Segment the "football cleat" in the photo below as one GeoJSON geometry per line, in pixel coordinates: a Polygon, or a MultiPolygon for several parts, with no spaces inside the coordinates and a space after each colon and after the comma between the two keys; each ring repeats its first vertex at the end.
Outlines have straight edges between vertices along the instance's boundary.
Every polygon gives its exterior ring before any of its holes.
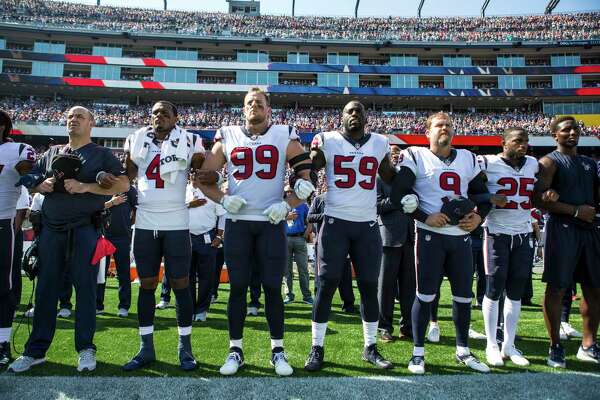
{"type": "Polygon", "coordinates": [[[362,359],[366,361],[381,369],[392,369],[393,365],[390,361],[386,360],[378,351],[376,343],[364,348],[362,359]]]}
{"type": "Polygon", "coordinates": [[[44,363],[46,360],[43,358],[36,359],[32,357],[26,356],[21,356],[16,359],[13,363],[9,365],[8,370],[10,372],[18,373],[27,371],[33,366],[44,363]]]}
{"type": "Polygon", "coordinates": [[[92,349],[85,349],[79,352],[77,371],[79,372],[88,371],[92,371],[96,369],[96,350],[92,349]]]}
{"type": "Polygon", "coordinates": [[[486,373],[490,372],[490,368],[484,363],[479,360],[472,354],[470,353],[466,355],[460,355],[456,354],[456,358],[457,362],[464,365],[477,372],[486,373]]]}
{"type": "Polygon", "coordinates": [[[280,351],[278,352],[273,352],[270,363],[274,366],[276,374],[280,376],[289,376],[293,374],[293,368],[289,364],[285,352],[280,351]]]}
{"type": "Polygon", "coordinates": [[[424,356],[421,356],[413,355],[410,360],[408,364],[408,369],[411,373],[416,374],[424,374],[425,372],[425,361],[424,356]]]}
{"type": "Polygon", "coordinates": [[[434,343],[438,343],[440,340],[440,330],[439,325],[435,324],[430,324],[429,329],[427,336],[427,340],[430,342],[434,343]]]}
{"type": "Polygon", "coordinates": [[[518,350],[514,345],[510,347],[503,347],[501,352],[502,358],[509,358],[513,364],[524,367],[530,365],[529,361],[523,356],[522,352],[518,350]]]}
{"type": "Polygon", "coordinates": [[[243,353],[242,353],[241,349],[237,348],[231,348],[228,356],[223,365],[219,370],[221,374],[226,376],[233,375],[244,365],[243,353]]]}
{"type": "Polygon", "coordinates": [[[158,309],[162,310],[167,308],[169,305],[169,301],[166,301],[162,300],[157,304],[156,304],[155,308],[158,309]]]}
{"type": "Polygon", "coordinates": [[[486,359],[488,364],[495,367],[503,366],[504,364],[503,358],[499,348],[496,344],[491,346],[487,346],[486,349],[486,359]]]}
{"type": "Polygon", "coordinates": [[[324,350],[323,346],[318,346],[314,345],[316,346],[312,346],[311,350],[307,359],[305,363],[305,370],[312,372],[320,371],[323,367],[324,361],[324,350]]]}
{"type": "Polygon", "coordinates": [[[10,343],[8,342],[2,342],[4,343],[0,343],[0,366],[3,366],[8,365],[11,359],[11,354],[10,343]]]}
{"type": "Polygon", "coordinates": [[[582,361],[596,363],[600,363],[600,346],[595,342],[593,345],[587,348],[584,348],[583,345],[580,346],[577,353],[577,359],[582,361]]]}
{"type": "Polygon", "coordinates": [[[71,310],[67,308],[62,308],[58,311],[57,316],[57,317],[64,318],[69,318],[71,315],[71,310]]]}
{"type": "Polygon", "coordinates": [[[566,368],[565,353],[564,349],[561,344],[557,344],[550,347],[549,350],[549,356],[547,360],[547,365],[553,368],[566,368]]]}

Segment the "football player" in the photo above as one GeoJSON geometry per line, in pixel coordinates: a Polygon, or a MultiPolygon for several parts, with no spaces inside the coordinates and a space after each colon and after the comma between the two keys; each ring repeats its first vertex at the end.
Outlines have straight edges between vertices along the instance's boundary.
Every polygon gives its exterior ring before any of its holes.
{"type": "MultiPolygon", "coordinates": [[[[408,365],[409,372],[422,375],[425,371],[424,337],[430,316],[431,304],[435,298],[444,275],[448,277],[451,287],[453,303],[452,313],[456,331],[456,357],[457,361],[476,371],[489,372],[489,367],[477,359],[469,350],[468,341],[472,295],[472,254],[470,232],[480,225],[491,207],[488,199],[476,202],[478,207],[473,210],[472,203],[464,196],[488,193],[483,174],[474,154],[467,150],[452,148],[453,128],[449,114],[440,112],[432,115],[426,120],[426,134],[430,147],[410,147],[404,150],[401,157],[400,165],[410,170],[415,193],[419,196],[419,208],[414,214],[417,228],[415,239],[417,290],[412,310],[412,319],[414,350],[408,365]],[[449,211],[441,212],[446,202],[450,206],[449,211]]],[[[392,201],[399,202],[392,192],[392,201]]]]}
{"type": "Polygon", "coordinates": [[[287,246],[285,218],[290,210],[308,197],[315,190],[311,178],[311,160],[300,143],[296,130],[291,126],[271,124],[271,110],[269,96],[259,88],[250,88],[244,99],[244,114],[246,121],[244,126],[229,126],[219,129],[215,137],[216,142],[203,167],[196,175],[196,182],[208,198],[222,205],[227,211],[225,229],[225,258],[230,280],[230,296],[228,302],[229,354],[220,370],[222,375],[234,375],[244,363],[243,350],[243,331],[247,308],[246,297],[252,274],[252,265],[256,264],[265,295],[265,312],[270,332],[272,353],[271,362],[279,376],[289,376],[294,372],[287,360],[283,345],[284,329],[284,311],[281,290],[283,276],[287,263],[287,246]],[[295,172],[294,194],[284,200],[284,182],[287,163],[295,172]],[[228,174],[228,194],[224,194],[217,186],[217,173],[226,163],[228,174]]]}
{"type": "Polygon", "coordinates": [[[600,268],[598,268],[600,256],[600,179],[596,170],[596,164],[591,158],[578,154],[577,147],[581,131],[579,126],[572,116],[562,116],[554,119],[550,125],[551,133],[557,144],[556,150],[541,158],[540,163],[543,168],[539,175],[534,197],[536,205],[547,210],[550,215],[546,228],[543,281],[547,283],[544,300],[544,316],[550,340],[549,356],[547,362],[550,367],[566,368],[565,352],[560,343],[561,302],[566,290],[572,288],[575,282],[579,282],[582,290],[580,309],[583,322],[583,339],[576,356],[580,361],[600,363],[600,347],[596,342],[600,317],[600,268]],[[558,200],[553,202],[547,194],[549,189],[558,195],[558,200]]]}
{"type": "Polygon", "coordinates": [[[529,267],[534,257],[534,239],[531,221],[532,197],[538,171],[538,161],[527,154],[529,139],[527,131],[521,128],[509,128],[504,131],[502,140],[503,152],[497,155],[478,156],[478,161],[487,178],[487,186],[490,193],[505,196],[503,204],[496,204],[487,216],[484,226],[484,266],[486,277],[486,290],[482,305],[485,330],[487,338],[486,357],[488,364],[495,366],[504,366],[503,358],[509,358],[515,365],[528,366],[530,362],[515,348],[514,343],[521,307],[521,300],[529,275],[529,267]],[[504,329],[502,349],[497,345],[496,336],[499,309],[499,300],[506,289],[506,297],[503,308],[504,320],[504,329]]]}
{"type": "Polygon", "coordinates": [[[183,370],[194,370],[197,364],[192,354],[191,339],[193,306],[189,285],[189,271],[191,260],[191,245],[189,229],[189,212],[185,201],[187,180],[190,168],[200,168],[204,160],[204,151],[201,138],[177,126],[177,109],[171,102],[159,101],[152,107],[151,126],[140,129],[126,138],[125,147],[127,173],[131,181],[137,178],[138,203],[133,240],[133,251],[140,283],[138,302],[138,318],[141,343],[139,352],[122,368],[127,372],[139,369],[155,360],[153,337],[154,328],[155,296],[161,262],[164,256],[165,272],[168,276],[177,300],[176,312],[179,337],[178,351],[180,366],[183,370]]]}
{"type": "Polygon", "coordinates": [[[16,214],[16,205],[21,193],[20,177],[32,169],[36,156],[35,152],[31,146],[25,144],[8,141],[8,135],[12,129],[12,122],[7,112],[0,110],[0,245],[2,249],[0,253],[0,367],[8,364],[11,358],[10,343],[11,329],[15,311],[19,301],[13,291],[16,284],[13,280],[12,268],[13,264],[13,250],[15,235],[14,221],[16,214]]]}
{"type": "MultiPolygon", "coordinates": [[[[384,358],[378,351],[376,344],[379,315],[377,289],[382,253],[382,242],[377,221],[377,199],[376,182],[378,173],[385,183],[394,184],[396,190],[403,182],[391,161],[388,139],[383,135],[365,132],[366,112],[360,101],[350,101],[343,109],[342,130],[318,133],[311,144],[311,157],[315,168],[326,168],[327,189],[323,223],[319,233],[318,246],[318,279],[316,299],[313,307],[312,324],[312,347],[305,364],[306,371],[317,371],[323,368],[324,361],[324,342],[332,299],[346,267],[346,259],[349,254],[357,275],[357,282],[361,298],[361,311],[364,342],[363,359],[380,368],[388,369],[393,367],[392,363],[384,358]]],[[[405,212],[413,212],[416,208],[416,196],[409,195],[402,199],[405,212]]]]}

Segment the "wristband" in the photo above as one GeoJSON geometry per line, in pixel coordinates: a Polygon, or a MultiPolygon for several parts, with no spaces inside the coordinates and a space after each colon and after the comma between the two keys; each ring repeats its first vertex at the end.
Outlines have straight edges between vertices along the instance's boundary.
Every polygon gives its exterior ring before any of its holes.
{"type": "Polygon", "coordinates": [[[579,207],[576,207],[576,210],[574,214],[574,218],[577,218],[578,216],[579,211],[579,207]]]}
{"type": "Polygon", "coordinates": [[[101,175],[106,173],[105,171],[101,171],[99,172],[98,172],[95,179],[98,184],[100,184],[100,179],[101,175]]]}

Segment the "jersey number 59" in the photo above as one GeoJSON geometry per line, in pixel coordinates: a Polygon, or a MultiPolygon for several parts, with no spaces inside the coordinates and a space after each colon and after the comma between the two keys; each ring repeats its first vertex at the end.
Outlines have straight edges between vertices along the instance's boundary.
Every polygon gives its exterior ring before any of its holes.
{"type": "MultiPolygon", "coordinates": [[[[344,176],[346,179],[336,179],[335,182],[336,187],[344,189],[352,188],[356,183],[357,177],[356,170],[352,167],[344,167],[342,163],[349,163],[354,161],[355,156],[346,156],[336,155],[334,158],[334,174],[337,176],[344,176]]],[[[358,171],[361,174],[367,178],[357,183],[358,185],[365,190],[370,190],[374,189],[376,182],[376,175],[378,171],[379,164],[376,158],[372,157],[362,157],[359,162],[358,171]]]]}

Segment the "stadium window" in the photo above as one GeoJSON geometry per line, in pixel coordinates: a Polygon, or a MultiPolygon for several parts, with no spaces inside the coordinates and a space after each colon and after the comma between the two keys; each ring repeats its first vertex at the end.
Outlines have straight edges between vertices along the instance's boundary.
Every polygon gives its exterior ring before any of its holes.
{"type": "Polygon", "coordinates": [[[444,88],[449,89],[472,89],[473,87],[472,80],[472,76],[444,76],[444,88]]]}
{"type": "Polygon", "coordinates": [[[525,66],[525,57],[520,55],[502,55],[497,57],[497,66],[500,67],[521,67],[525,66]]]}
{"type": "Polygon", "coordinates": [[[355,53],[327,53],[327,64],[338,65],[359,65],[359,55],[355,53]]]}
{"type": "Polygon", "coordinates": [[[111,46],[93,46],[92,51],[92,55],[111,57],[122,57],[122,49],[121,47],[111,46]]]}
{"type": "Polygon", "coordinates": [[[551,56],[551,66],[577,66],[581,65],[580,55],[568,54],[556,54],[551,56]]]}
{"type": "Polygon", "coordinates": [[[61,54],[65,54],[66,46],[64,42],[46,41],[35,41],[33,51],[36,52],[42,53],[61,54]]]}
{"type": "Polygon", "coordinates": [[[527,89],[526,80],[526,76],[515,76],[510,75],[506,76],[498,76],[498,89],[527,89]]]}
{"type": "Polygon", "coordinates": [[[552,75],[552,87],[556,89],[565,88],[582,88],[582,75],[577,75],[566,74],[562,75],[552,75]]]}
{"type": "Polygon", "coordinates": [[[35,76],[54,77],[63,77],[63,69],[64,65],[61,63],[48,62],[38,61],[34,61],[32,64],[32,70],[31,74],[35,76]]]}
{"type": "Polygon", "coordinates": [[[309,53],[303,52],[288,52],[287,55],[287,63],[292,64],[308,64],[309,62],[309,53]]]}
{"type": "Polygon", "coordinates": [[[4,39],[0,39],[0,49],[5,49],[6,47],[6,40],[4,39]]]}
{"type": "Polygon", "coordinates": [[[418,66],[418,58],[417,56],[409,55],[391,55],[390,58],[390,65],[393,66],[418,66]]]}
{"type": "Polygon", "coordinates": [[[418,81],[418,75],[391,75],[391,88],[419,88],[418,81]]]}
{"type": "Polygon", "coordinates": [[[119,80],[121,79],[121,66],[105,65],[99,65],[91,64],[91,70],[90,77],[94,79],[119,80]]]}
{"type": "Polygon", "coordinates": [[[264,63],[268,62],[268,52],[263,51],[249,50],[237,50],[237,61],[240,62],[258,63],[259,62],[264,63]]]}
{"type": "Polygon", "coordinates": [[[465,67],[470,66],[472,65],[471,58],[470,56],[454,55],[447,55],[443,56],[443,66],[450,67],[465,67]]]}

